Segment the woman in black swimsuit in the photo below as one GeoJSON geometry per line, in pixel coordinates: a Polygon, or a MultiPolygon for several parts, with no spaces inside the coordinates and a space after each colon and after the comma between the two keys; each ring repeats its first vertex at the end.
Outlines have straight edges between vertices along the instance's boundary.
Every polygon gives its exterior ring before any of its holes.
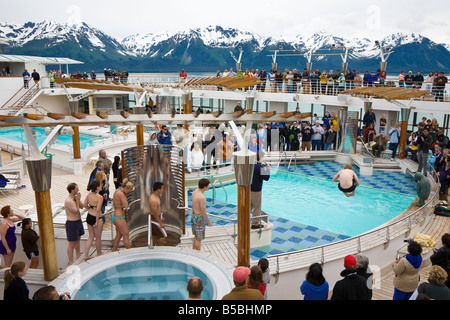
{"type": "Polygon", "coordinates": [[[84,207],[88,209],[88,214],[86,218],[86,222],[88,226],[89,233],[89,237],[86,243],[84,258],[85,260],[90,259],[89,255],[89,250],[91,246],[94,239],[96,240],[96,244],[97,256],[102,255],[101,246],[101,236],[103,225],[103,221],[101,218],[102,214],[101,209],[103,201],[103,197],[99,193],[101,189],[101,186],[99,181],[94,180],[88,187],[87,190],[91,192],[85,197],[84,207]]]}

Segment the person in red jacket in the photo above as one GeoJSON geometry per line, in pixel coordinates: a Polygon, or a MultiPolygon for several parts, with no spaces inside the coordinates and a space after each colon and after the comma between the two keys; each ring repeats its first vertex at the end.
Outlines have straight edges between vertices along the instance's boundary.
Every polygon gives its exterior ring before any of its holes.
{"type": "Polygon", "coordinates": [[[180,78],[184,80],[186,80],[187,76],[187,73],[183,70],[185,69],[182,69],[179,75],[180,78]]]}

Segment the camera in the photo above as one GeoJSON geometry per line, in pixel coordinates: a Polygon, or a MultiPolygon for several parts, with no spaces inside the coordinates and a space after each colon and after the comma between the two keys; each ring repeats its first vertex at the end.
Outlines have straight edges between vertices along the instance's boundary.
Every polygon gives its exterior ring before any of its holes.
{"type": "Polygon", "coordinates": [[[59,299],[60,300],[65,300],[67,297],[70,301],[71,298],[70,295],[62,294],[60,294],[59,299]]]}
{"type": "Polygon", "coordinates": [[[409,239],[404,239],[404,242],[409,243],[413,240],[411,239],[407,238],[409,239]]]}

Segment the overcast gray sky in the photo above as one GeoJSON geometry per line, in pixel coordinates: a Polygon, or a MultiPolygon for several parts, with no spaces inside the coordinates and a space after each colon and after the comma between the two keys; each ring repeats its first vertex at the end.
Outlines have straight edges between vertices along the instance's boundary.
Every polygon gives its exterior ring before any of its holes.
{"type": "Polygon", "coordinates": [[[325,0],[302,1],[298,0],[227,0],[223,1],[205,0],[160,0],[156,1],[140,0],[80,0],[74,1],[56,0],[21,1],[3,0],[0,16],[0,22],[23,24],[28,21],[38,22],[49,19],[59,22],[71,22],[82,21],[105,32],[110,35],[119,38],[138,33],[152,33],[164,31],[174,32],[187,29],[215,25],[237,28],[244,31],[251,31],[263,36],[292,36],[300,34],[309,34],[319,31],[326,31],[338,36],[351,37],[366,37],[370,39],[376,39],[395,32],[411,32],[421,34],[436,42],[450,43],[450,10],[448,0],[410,0],[390,1],[380,0],[376,1],[354,0],[347,1],[325,0]]]}

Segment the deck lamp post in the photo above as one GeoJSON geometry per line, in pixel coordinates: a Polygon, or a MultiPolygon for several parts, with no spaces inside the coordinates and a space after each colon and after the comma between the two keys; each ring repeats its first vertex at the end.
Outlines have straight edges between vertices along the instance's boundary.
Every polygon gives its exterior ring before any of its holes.
{"type": "Polygon", "coordinates": [[[30,150],[31,156],[25,160],[33,190],[34,190],[37,211],[40,240],[43,262],[44,279],[49,282],[58,276],[58,271],[55,240],[53,222],[51,200],[50,193],[51,183],[52,161],[51,156],[47,157],[40,153],[36,141],[33,137],[30,129],[28,125],[23,125],[24,132],[26,136],[30,150]]]}
{"type": "Polygon", "coordinates": [[[241,62],[243,51],[242,46],[239,46],[238,48],[240,53],[239,54],[239,58],[236,58],[232,52],[230,50],[230,53],[232,57],[235,61],[236,63],[236,71],[237,71],[241,70],[242,72],[241,66],[241,62]]]}
{"type": "Polygon", "coordinates": [[[388,58],[390,54],[394,52],[395,51],[391,51],[389,47],[383,47],[379,41],[377,40],[375,40],[375,45],[380,51],[380,56],[381,60],[380,65],[380,72],[386,71],[387,61],[388,58]]]}
{"type": "Polygon", "coordinates": [[[237,202],[238,206],[237,210],[238,218],[238,233],[237,262],[238,266],[250,267],[250,199],[251,189],[250,189],[253,177],[253,172],[256,159],[256,153],[249,150],[247,146],[250,138],[250,130],[242,137],[233,120],[229,122],[229,123],[237,139],[239,150],[233,153],[233,162],[236,182],[238,186],[238,197],[237,202]]]}
{"type": "Polygon", "coordinates": [[[235,178],[238,186],[238,236],[237,259],[238,266],[243,266],[250,267],[250,203],[251,185],[253,176],[253,172],[256,159],[256,152],[251,152],[248,148],[244,148],[239,151],[233,153],[235,178]]]}

